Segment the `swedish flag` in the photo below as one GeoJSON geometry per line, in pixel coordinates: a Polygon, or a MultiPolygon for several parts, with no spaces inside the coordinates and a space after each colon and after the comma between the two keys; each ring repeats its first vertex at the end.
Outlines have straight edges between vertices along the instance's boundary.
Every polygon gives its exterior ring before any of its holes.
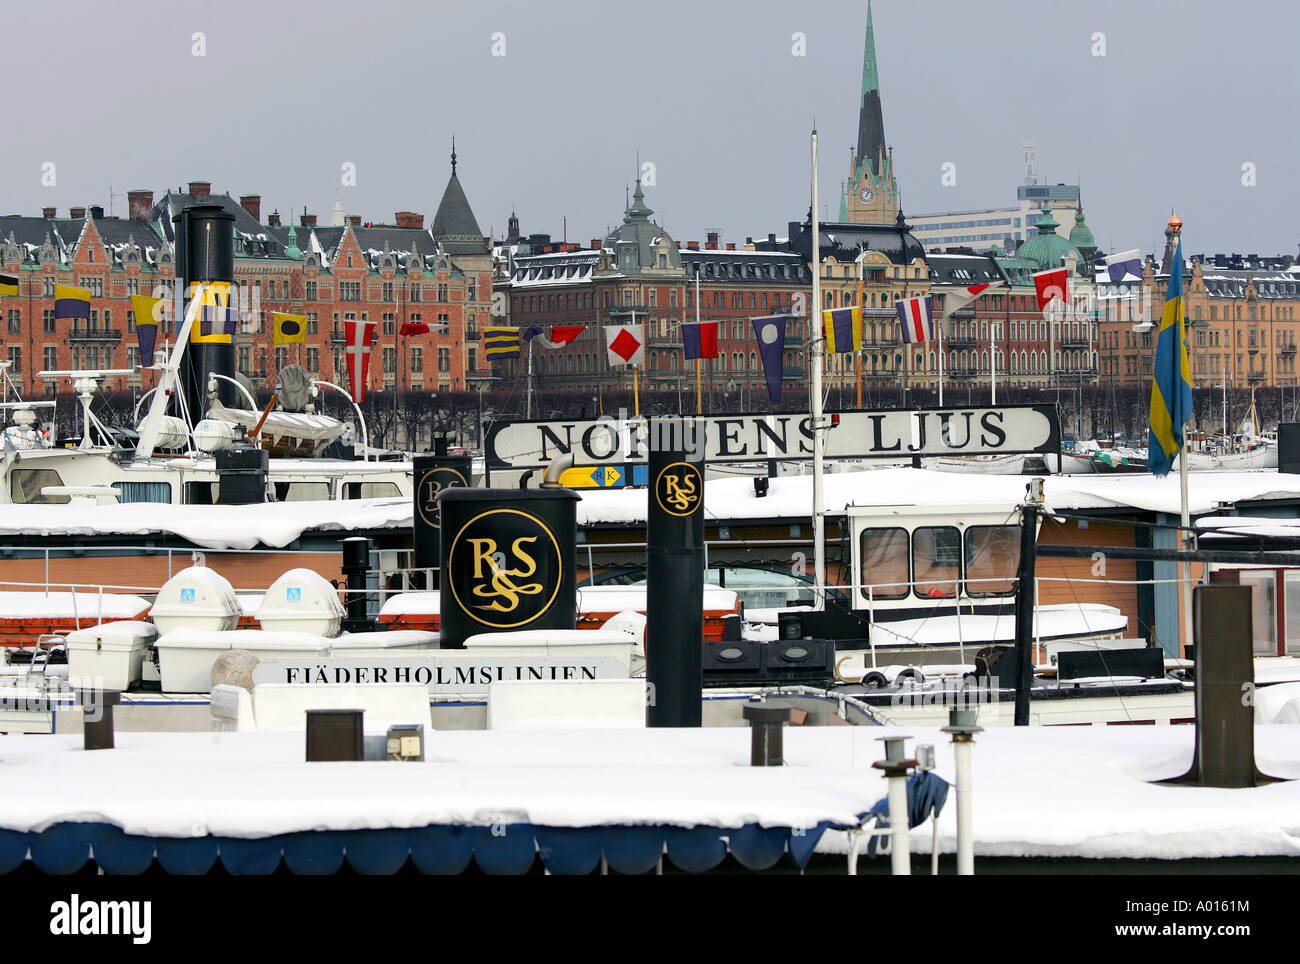
{"type": "Polygon", "coordinates": [[[0,274],[0,296],[17,296],[19,293],[19,281],[18,277],[5,274],[0,274]]]}
{"type": "Polygon", "coordinates": [[[484,327],[482,334],[484,353],[487,358],[518,357],[521,353],[520,329],[516,327],[484,327]]]}
{"type": "Polygon", "coordinates": [[[276,312],[272,313],[274,329],[273,336],[273,345],[277,346],[289,344],[305,344],[307,321],[308,316],[276,312]]]}
{"type": "Polygon", "coordinates": [[[55,311],[57,319],[71,319],[76,318],[85,320],[89,319],[91,292],[87,289],[73,286],[55,285],[55,311]]]}
{"type": "Polygon", "coordinates": [[[1183,448],[1183,426],[1191,416],[1193,403],[1182,294],[1183,268],[1180,237],[1175,255],[1158,334],[1149,416],[1149,469],[1158,476],[1166,476],[1172,468],[1174,458],[1183,448]]]}

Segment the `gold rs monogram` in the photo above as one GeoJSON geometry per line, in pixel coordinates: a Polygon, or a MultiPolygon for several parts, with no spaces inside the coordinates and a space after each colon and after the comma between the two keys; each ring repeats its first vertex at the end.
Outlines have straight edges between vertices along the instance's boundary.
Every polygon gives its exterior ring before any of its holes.
{"type": "Polygon", "coordinates": [[[471,538],[467,540],[472,547],[474,578],[478,580],[488,579],[488,584],[476,584],[472,590],[475,597],[491,601],[475,607],[505,613],[512,612],[519,606],[521,596],[539,595],[543,590],[542,583],[531,583],[521,584],[516,581],[533,575],[537,570],[536,559],[523,549],[524,544],[537,542],[538,536],[516,538],[511,547],[511,553],[520,563],[517,568],[505,569],[503,563],[504,554],[498,552],[498,542],[492,538],[471,538]],[[487,577],[484,572],[485,565],[490,572],[487,577]]]}
{"type": "Polygon", "coordinates": [[[673,474],[665,476],[664,480],[666,492],[665,497],[667,502],[680,512],[684,513],[689,510],[696,496],[696,487],[694,475],[685,475],[673,474]]]}

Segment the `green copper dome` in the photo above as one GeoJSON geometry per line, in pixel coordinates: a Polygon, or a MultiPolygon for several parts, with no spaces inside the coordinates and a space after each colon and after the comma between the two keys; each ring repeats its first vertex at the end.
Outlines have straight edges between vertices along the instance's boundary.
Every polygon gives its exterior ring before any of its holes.
{"type": "Polygon", "coordinates": [[[1090,250],[1095,251],[1097,247],[1092,232],[1085,222],[1085,216],[1081,205],[1077,210],[1075,224],[1069,234],[1069,241],[1083,254],[1087,256],[1090,250]]]}
{"type": "Polygon", "coordinates": [[[1036,265],[1036,270],[1047,270],[1062,267],[1068,254],[1073,253],[1076,257],[1077,263],[1082,264],[1083,259],[1076,245],[1056,233],[1059,226],[1052,216],[1045,204],[1036,226],[1039,233],[1026,240],[1016,252],[1016,257],[1030,262],[1036,265]]]}

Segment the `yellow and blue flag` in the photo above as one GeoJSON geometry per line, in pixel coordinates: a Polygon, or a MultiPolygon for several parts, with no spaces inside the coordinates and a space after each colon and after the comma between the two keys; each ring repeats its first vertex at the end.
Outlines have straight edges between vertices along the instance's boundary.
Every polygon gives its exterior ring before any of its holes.
{"type": "Polygon", "coordinates": [[[55,313],[57,319],[89,319],[91,292],[87,289],[73,286],[55,285],[55,313]]]}
{"type": "Polygon", "coordinates": [[[482,339],[485,357],[492,359],[507,357],[519,357],[521,353],[520,328],[511,326],[493,326],[484,328],[482,332],[482,339]]]}
{"type": "Polygon", "coordinates": [[[1191,416],[1193,403],[1182,292],[1183,268],[1180,239],[1177,246],[1158,334],[1149,416],[1149,468],[1156,476],[1165,476],[1171,471],[1174,458],[1182,451],[1184,442],[1183,426],[1191,416]]]}
{"type": "Polygon", "coordinates": [[[0,296],[17,296],[19,293],[19,278],[15,276],[4,274],[0,274],[0,296]]]}
{"type": "Polygon", "coordinates": [[[132,294],[131,299],[138,342],[141,367],[151,367],[154,363],[160,323],[163,317],[163,299],[132,294]]]}
{"type": "Polygon", "coordinates": [[[862,307],[844,307],[839,309],[823,310],[823,320],[827,353],[849,353],[862,349],[862,307]]]}

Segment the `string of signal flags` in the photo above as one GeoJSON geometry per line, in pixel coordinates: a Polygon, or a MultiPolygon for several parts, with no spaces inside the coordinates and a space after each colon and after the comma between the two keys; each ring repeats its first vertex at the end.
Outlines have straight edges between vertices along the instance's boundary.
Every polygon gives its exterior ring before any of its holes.
{"type": "MultiPolygon", "coordinates": [[[[935,313],[933,294],[897,300],[895,306],[903,343],[910,344],[941,339],[940,322],[983,296],[1008,289],[1007,283],[999,281],[945,290],[942,311],[935,313]]],[[[521,356],[525,345],[553,349],[573,343],[589,325],[551,326],[549,337],[543,327],[494,326],[483,329],[484,354],[489,360],[521,356]]],[[[784,375],[784,354],[788,329],[793,313],[750,318],[771,400],[779,401],[784,375]]],[[[822,311],[822,339],[829,354],[848,354],[864,349],[862,307],[848,306],[822,311]]],[[[641,324],[602,325],[609,364],[644,369],[647,344],[641,324]]],[[[719,358],[719,327],[724,320],[679,321],[685,360],[703,360],[719,358]]],[[[1033,274],[1039,311],[1056,299],[1069,303],[1068,269],[1060,268],[1033,274]]]]}

